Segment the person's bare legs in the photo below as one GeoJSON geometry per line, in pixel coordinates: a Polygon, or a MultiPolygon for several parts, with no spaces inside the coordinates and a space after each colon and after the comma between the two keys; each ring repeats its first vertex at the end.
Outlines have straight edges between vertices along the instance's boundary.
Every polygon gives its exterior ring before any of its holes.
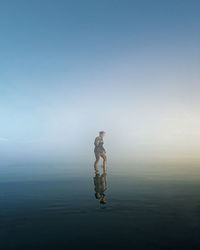
{"type": "Polygon", "coordinates": [[[107,166],[106,168],[107,162],[107,158],[105,153],[103,153],[104,154],[101,154],[102,159],[103,157],[103,163],[104,173],[108,172],[107,171],[107,166]]]}
{"type": "Polygon", "coordinates": [[[98,165],[97,167],[100,157],[100,155],[98,154],[95,155],[96,159],[96,160],[94,164],[95,172],[98,173],[99,172],[98,169],[98,165]]]}

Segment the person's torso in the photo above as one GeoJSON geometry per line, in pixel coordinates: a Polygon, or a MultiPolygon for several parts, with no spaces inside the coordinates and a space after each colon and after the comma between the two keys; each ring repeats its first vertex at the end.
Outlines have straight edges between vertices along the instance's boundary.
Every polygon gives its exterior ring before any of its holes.
{"type": "Polygon", "coordinates": [[[102,147],[104,143],[103,138],[101,137],[96,137],[95,142],[95,147],[102,147]]]}

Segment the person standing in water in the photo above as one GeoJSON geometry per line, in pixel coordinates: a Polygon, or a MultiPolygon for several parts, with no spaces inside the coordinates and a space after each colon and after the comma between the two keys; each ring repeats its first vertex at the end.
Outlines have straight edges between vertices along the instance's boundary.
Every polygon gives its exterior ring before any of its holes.
{"type": "Polygon", "coordinates": [[[106,171],[106,166],[107,160],[106,155],[106,151],[103,146],[104,143],[103,138],[105,136],[105,132],[104,131],[100,131],[99,134],[99,136],[95,138],[95,142],[94,143],[95,147],[94,151],[96,159],[96,160],[94,164],[95,170],[98,171],[97,169],[97,165],[100,158],[101,156],[103,159],[103,165],[105,173],[106,171]]]}

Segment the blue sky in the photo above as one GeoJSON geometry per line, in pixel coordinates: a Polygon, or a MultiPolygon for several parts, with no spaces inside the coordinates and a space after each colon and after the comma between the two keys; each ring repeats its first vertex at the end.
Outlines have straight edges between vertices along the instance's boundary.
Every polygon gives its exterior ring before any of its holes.
{"type": "Polygon", "coordinates": [[[157,1],[153,0],[137,1],[60,1],[17,1],[0,1],[0,111],[1,118],[0,129],[0,155],[4,162],[10,161],[11,156],[16,161],[48,158],[77,160],[77,153],[81,159],[91,159],[93,149],[93,140],[99,130],[107,130],[107,147],[113,159],[143,159],[145,153],[147,160],[178,160],[199,161],[200,136],[199,129],[199,104],[200,28],[199,1],[157,1]]]}

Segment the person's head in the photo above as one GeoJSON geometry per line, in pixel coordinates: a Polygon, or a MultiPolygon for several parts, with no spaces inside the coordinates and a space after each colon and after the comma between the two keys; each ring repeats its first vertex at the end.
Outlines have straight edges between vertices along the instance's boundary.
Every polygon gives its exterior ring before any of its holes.
{"type": "Polygon", "coordinates": [[[100,200],[100,204],[106,204],[107,202],[105,198],[101,198],[100,200]]]}
{"type": "Polygon", "coordinates": [[[105,132],[104,131],[100,131],[99,134],[99,136],[104,137],[105,136],[105,132]]]}

